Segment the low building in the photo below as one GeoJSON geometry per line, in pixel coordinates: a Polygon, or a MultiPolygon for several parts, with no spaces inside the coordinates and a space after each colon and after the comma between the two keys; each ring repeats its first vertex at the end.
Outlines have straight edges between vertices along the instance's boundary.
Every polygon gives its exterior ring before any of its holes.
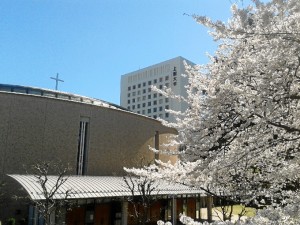
{"type": "MultiPolygon", "coordinates": [[[[179,184],[171,183],[162,180],[153,182],[139,183],[138,179],[132,177],[100,176],[70,176],[59,188],[55,193],[54,200],[69,199],[68,205],[72,206],[68,209],[64,209],[62,214],[52,216],[51,224],[59,224],[64,222],[68,225],[77,224],[102,224],[106,225],[110,224],[131,225],[140,224],[138,221],[145,219],[146,224],[157,224],[157,220],[170,221],[175,225],[178,221],[180,214],[184,214],[195,219],[201,219],[201,208],[206,207],[211,198],[207,197],[203,191],[179,184]],[[142,196],[145,201],[135,201],[142,196]],[[145,191],[140,190],[145,187],[145,191]],[[66,199],[66,192],[68,196],[66,199]]],[[[34,201],[41,201],[45,200],[45,196],[44,191],[41,187],[36,176],[30,175],[9,175],[21,184],[34,201]]],[[[34,204],[31,204],[30,211],[30,220],[28,224],[43,224],[39,220],[39,213],[34,204]]],[[[48,176],[48,190],[55,186],[58,176],[48,176]]]]}
{"type": "MultiPolygon", "coordinates": [[[[34,220],[33,208],[24,201],[14,201],[11,197],[15,195],[23,195],[27,193],[19,190],[22,186],[6,175],[9,174],[26,175],[28,168],[38,162],[49,161],[59,161],[71,167],[70,175],[78,176],[81,180],[76,186],[86,182],[85,177],[97,177],[102,180],[106,176],[122,177],[124,173],[123,167],[130,167],[139,166],[142,158],[147,163],[155,159],[170,160],[176,161],[176,157],[165,157],[149,151],[149,146],[162,149],[172,134],[176,134],[176,130],[164,126],[157,120],[135,113],[116,105],[97,99],[45,89],[12,85],[0,85],[0,131],[0,179],[6,184],[1,189],[3,203],[0,208],[0,220],[5,221],[9,218],[15,218],[18,224],[26,223],[33,224],[38,224],[38,220],[34,220]]],[[[97,224],[96,220],[99,216],[96,209],[99,202],[117,206],[108,215],[118,215],[116,209],[121,206],[120,196],[110,196],[106,197],[78,198],[78,204],[81,209],[75,208],[67,215],[78,215],[82,212],[85,219],[78,224],[97,224]],[[95,207],[93,213],[94,220],[90,221],[88,215],[92,203],[95,207]]],[[[117,224],[116,219],[100,220],[101,224],[117,224]]],[[[87,188],[90,183],[86,183],[87,188]]],[[[75,224],[71,222],[67,224],[75,224]]]]}

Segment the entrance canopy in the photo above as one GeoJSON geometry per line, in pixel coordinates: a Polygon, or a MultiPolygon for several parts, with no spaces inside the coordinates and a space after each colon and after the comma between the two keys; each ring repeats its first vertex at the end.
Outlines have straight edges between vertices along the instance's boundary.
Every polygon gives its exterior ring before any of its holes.
{"type": "MultiPolygon", "coordinates": [[[[133,184],[129,177],[126,178],[131,188],[128,187],[123,177],[103,176],[68,176],[66,180],[57,190],[54,195],[54,199],[62,199],[66,198],[66,193],[68,192],[67,199],[91,199],[102,198],[121,197],[132,196],[131,190],[133,190],[135,195],[140,195],[140,191],[138,189],[138,182],[133,176],[132,178],[133,184]]],[[[164,181],[157,181],[150,185],[153,190],[150,195],[187,195],[200,194],[205,195],[205,192],[199,189],[189,187],[184,185],[171,183],[164,181]]],[[[39,179],[33,175],[8,175],[21,184],[23,188],[27,191],[32,200],[41,200],[45,199],[42,186],[39,179]]],[[[55,187],[59,176],[48,176],[48,179],[45,186],[49,194],[55,187]]]]}

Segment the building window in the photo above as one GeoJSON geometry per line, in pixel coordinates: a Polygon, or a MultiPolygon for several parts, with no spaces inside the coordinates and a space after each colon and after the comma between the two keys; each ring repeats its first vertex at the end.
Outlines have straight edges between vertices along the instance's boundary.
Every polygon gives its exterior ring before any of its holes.
{"type": "Polygon", "coordinates": [[[142,100],[146,100],[146,96],[144,96],[143,95],[142,100]]]}
{"type": "Polygon", "coordinates": [[[151,81],[148,81],[148,85],[151,85],[151,81]]]}
{"type": "Polygon", "coordinates": [[[155,99],[153,102],[153,105],[157,105],[157,101],[155,99]]]}
{"type": "Polygon", "coordinates": [[[140,108],[140,104],[137,104],[137,108],[140,108]]]}
{"type": "Polygon", "coordinates": [[[143,94],[147,93],[146,92],[146,89],[143,89],[143,94]]]}
{"type": "Polygon", "coordinates": [[[165,117],[168,118],[169,117],[169,113],[165,113],[165,117]]]}
{"type": "Polygon", "coordinates": [[[163,107],[161,105],[159,108],[159,111],[162,111],[163,109],[163,107]]]}
{"type": "Polygon", "coordinates": [[[135,96],[136,94],[136,92],[132,92],[132,95],[135,96]]]}
{"type": "Polygon", "coordinates": [[[145,110],[142,110],[142,114],[145,114],[145,110]]]}
{"type": "Polygon", "coordinates": [[[128,106],[127,109],[130,110],[130,106],[128,106]]]}
{"type": "Polygon", "coordinates": [[[169,87],[169,83],[166,83],[165,86],[168,87],[169,87]]]}
{"type": "Polygon", "coordinates": [[[157,93],[155,93],[154,95],[153,93],[153,98],[157,98],[157,93]]]}
{"type": "Polygon", "coordinates": [[[140,114],[140,111],[137,111],[138,114],[140,114]]]}
{"type": "Polygon", "coordinates": [[[153,83],[156,84],[157,83],[157,79],[154,79],[153,83]]]}
{"type": "Polygon", "coordinates": [[[143,87],[147,86],[146,85],[146,82],[143,82],[143,87]]]}
{"type": "Polygon", "coordinates": [[[127,103],[130,104],[130,100],[128,100],[127,103]]]}
{"type": "Polygon", "coordinates": [[[162,76],[160,79],[159,77],[159,82],[162,82],[163,80],[162,76]]]}
{"type": "Polygon", "coordinates": [[[136,109],[135,108],[135,105],[132,105],[132,110],[136,109]]]}
{"type": "Polygon", "coordinates": [[[151,95],[152,94],[148,95],[148,99],[151,99],[151,95]]]}
{"type": "Polygon", "coordinates": [[[165,79],[165,81],[169,80],[169,76],[166,76],[165,79]]]}
{"type": "Polygon", "coordinates": [[[141,88],[141,84],[138,84],[138,88],[141,88]]]}
{"type": "Polygon", "coordinates": [[[157,108],[153,108],[153,112],[157,112],[157,108]]]}
{"type": "Polygon", "coordinates": [[[163,87],[163,85],[159,85],[159,89],[162,89],[163,87]]]}
{"type": "Polygon", "coordinates": [[[148,91],[149,92],[151,92],[151,88],[149,86],[148,91]]]}
{"type": "Polygon", "coordinates": [[[130,85],[128,88],[128,91],[132,90],[131,89],[130,85]]]}
{"type": "Polygon", "coordinates": [[[135,103],[135,98],[134,99],[133,97],[132,102],[135,103]]]}
{"type": "Polygon", "coordinates": [[[153,115],[153,118],[156,119],[157,119],[157,115],[153,115]]]}
{"type": "Polygon", "coordinates": [[[151,106],[151,102],[148,102],[148,106],[151,106]]]}
{"type": "Polygon", "coordinates": [[[130,93],[128,93],[128,97],[130,97],[130,93]]]}
{"type": "Polygon", "coordinates": [[[85,175],[87,171],[87,167],[88,151],[88,134],[89,122],[89,118],[81,118],[80,121],[79,131],[78,142],[77,161],[77,175],[85,175]]]}
{"type": "Polygon", "coordinates": [[[169,98],[166,98],[165,101],[165,103],[168,103],[169,102],[169,98]]]}
{"type": "Polygon", "coordinates": [[[140,95],[141,93],[140,89],[139,91],[138,89],[137,95],[140,95]]]}
{"type": "Polygon", "coordinates": [[[142,106],[145,107],[146,107],[146,103],[143,103],[142,106]]]}
{"type": "Polygon", "coordinates": [[[163,103],[163,99],[159,99],[159,104],[162,104],[163,103]]]}
{"type": "Polygon", "coordinates": [[[136,89],[136,85],[133,85],[133,89],[136,89]]]}
{"type": "Polygon", "coordinates": [[[151,113],[151,109],[148,109],[148,113],[151,113]]]}
{"type": "Polygon", "coordinates": [[[140,102],[141,98],[142,97],[137,97],[137,102],[140,102]]]}
{"type": "Polygon", "coordinates": [[[165,109],[169,109],[169,105],[167,105],[166,104],[165,109]]]}

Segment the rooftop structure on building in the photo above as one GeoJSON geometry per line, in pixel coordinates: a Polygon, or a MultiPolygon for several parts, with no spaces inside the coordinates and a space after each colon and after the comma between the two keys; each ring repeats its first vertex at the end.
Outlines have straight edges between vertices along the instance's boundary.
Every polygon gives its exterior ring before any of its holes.
{"type": "Polygon", "coordinates": [[[173,123],[175,119],[168,111],[168,109],[182,112],[187,109],[187,104],[174,99],[168,98],[157,92],[152,89],[152,86],[156,86],[158,89],[162,90],[169,87],[173,93],[185,97],[187,94],[185,86],[189,83],[187,77],[182,76],[186,71],[184,63],[185,62],[190,65],[195,65],[190,61],[180,56],[175,58],[132,72],[122,75],[121,80],[121,86],[120,105],[125,108],[134,112],[154,118],[160,118],[173,123]]]}

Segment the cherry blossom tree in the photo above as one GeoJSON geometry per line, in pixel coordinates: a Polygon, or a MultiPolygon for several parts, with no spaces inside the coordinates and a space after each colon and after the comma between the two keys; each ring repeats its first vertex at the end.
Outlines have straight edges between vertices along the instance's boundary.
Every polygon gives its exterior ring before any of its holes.
{"type": "MultiPolygon", "coordinates": [[[[274,207],[293,207],[299,200],[300,175],[299,171],[300,121],[300,32],[300,0],[273,0],[266,2],[254,0],[252,5],[240,9],[235,3],[232,7],[232,18],[226,23],[219,21],[212,21],[206,17],[193,15],[195,20],[209,29],[212,37],[218,44],[218,48],[208,64],[193,67],[187,66],[189,84],[187,88],[188,98],[173,95],[169,89],[161,92],[167,96],[175,97],[181,101],[186,101],[190,107],[183,113],[169,111],[177,116],[177,123],[164,123],[169,126],[175,127],[179,133],[172,143],[176,145],[184,146],[182,151],[178,152],[180,160],[174,164],[159,162],[159,166],[153,166],[142,169],[131,169],[136,173],[158,178],[162,178],[202,188],[209,194],[227,196],[233,201],[260,206],[270,205],[274,207]]],[[[287,215],[286,211],[282,211],[278,208],[278,215],[287,215]]],[[[255,218],[262,218],[266,213],[255,218]]]]}

